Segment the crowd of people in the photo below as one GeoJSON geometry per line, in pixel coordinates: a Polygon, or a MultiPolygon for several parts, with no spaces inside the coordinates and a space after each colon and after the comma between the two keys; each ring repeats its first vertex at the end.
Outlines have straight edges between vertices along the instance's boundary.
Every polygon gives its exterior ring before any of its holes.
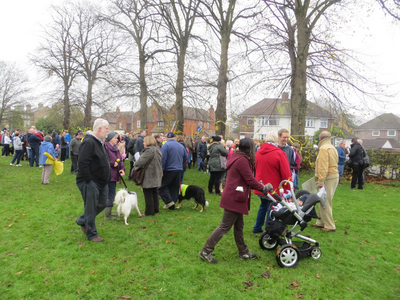
{"type": "MultiPolygon", "coordinates": [[[[95,223],[96,216],[104,210],[104,219],[109,220],[115,219],[112,210],[117,184],[125,175],[124,159],[130,160],[130,168],[128,178],[132,179],[134,171],[146,169],[141,186],[145,201],[145,213],[141,216],[152,216],[159,213],[159,198],[164,202],[163,209],[174,210],[177,202],[186,169],[196,167],[199,172],[209,173],[208,193],[217,195],[221,197],[220,205],[224,210],[221,223],[211,235],[200,252],[199,257],[208,262],[215,263],[213,253],[215,246],[233,226],[240,259],[253,259],[257,257],[248,250],[243,237],[243,216],[249,212],[251,191],[260,198],[260,204],[252,233],[261,233],[269,220],[271,201],[265,196],[269,192],[279,192],[279,188],[290,190],[289,184],[279,185],[284,180],[292,181],[295,189],[299,189],[298,177],[302,158],[299,143],[291,143],[288,129],[282,129],[277,133],[268,131],[264,141],[254,140],[248,138],[224,141],[222,136],[190,138],[170,132],[165,135],[148,136],[146,130],[129,135],[121,136],[109,130],[107,121],[99,118],[94,122],[93,131],[87,131],[85,137],[82,132],[77,132],[72,139],[67,131],[63,131],[59,137],[55,131],[50,135],[44,135],[33,127],[24,135],[18,130],[10,134],[5,128],[2,132],[1,139],[3,146],[2,156],[8,156],[13,148],[14,156],[9,165],[21,166],[20,160],[27,159],[31,167],[43,167],[42,184],[50,184],[49,179],[52,167],[47,158],[59,159],[63,162],[71,156],[71,173],[76,175],[76,182],[84,201],[84,213],[75,220],[90,241],[99,242],[105,240],[98,235],[95,223]]],[[[354,139],[349,152],[343,141],[337,149],[332,145],[330,133],[325,131],[320,134],[319,151],[315,164],[315,175],[318,187],[326,189],[327,207],[319,207],[319,219],[313,226],[325,231],[336,231],[332,210],[332,201],[337,187],[340,183],[346,161],[351,161],[353,168],[352,189],[358,184],[358,188],[363,190],[366,152],[360,140],[354,139]]]]}

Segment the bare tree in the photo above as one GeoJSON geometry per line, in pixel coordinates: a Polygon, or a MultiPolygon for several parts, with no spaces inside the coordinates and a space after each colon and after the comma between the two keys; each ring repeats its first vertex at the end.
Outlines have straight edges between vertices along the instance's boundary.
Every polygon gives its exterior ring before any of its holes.
{"type": "Polygon", "coordinates": [[[14,64],[0,61],[0,125],[6,117],[11,111],[13,106],[22,103],[24,95],[28,92],[26,85],[27,79],[23,72],[14,64]]]}
{"type": "Polygon", "coordinates": [[[173,43],[176,57],[177,67],[177,76],[175,84],[175,88],[176,102],[175,100],[176,130],[177,133],[183,133],[184,129],[183,97],[185,70],[185,60],[189,44],[189,40],[194,24],[200,2],[199,0],[190,0],[186,1],[178,0],[171,0],[167,1],[159,0],[157,7],[162,18],[167,31],[169,32],[169,36],[173,43]]]}
{"type": "Polygon", "coordinates": [[[397,20],[400,20],[400,1],[398,0],[378,0],[376,1],[380,4],[384,11],[397,20]]]}
{"type": "Polygon", "coordinates": [[[93,89],[95,82],[99,79],[106,79],[101,75],[106,73],[107,69],[113,65],[122,55],[119,51],[120,41],[118,40],[116,31],[100,18],[100,13],[99,8],[88,3],[84,4],[79,4],[75,5],[75,26],[76,32],[73,36],[73,43],[77,50],[78,54],[76,58],[76,62],[79,66],[80,72],[87,82],[87,87],[84,124],[85,128],[91,127],[92,122],[93,89]]]}
{"type": "Polygon", "coordinates": [[[74,32],[75,15],[71,5],[67,3],[61,6],[52,6],[51,13],[52,22],[44,27],[44,39],[37,51],[37,54],[31,57],[31,61],[37,66],[43,70],[48,77],[55,76],[59,78],[63,84],[63,109],[64,113],[63,120],[63,129],[70,129],[70,116],[71,112],[70,95],[70,90],[73,82],[78,73],[78,66],[76,62],[77,50],[73,43],[72,36],[74,32]]]}
{"type": "Polygon", "coordinates": [[[259,1],[252,1],[244,5],[243,8],[236,8],[237,2],[236,0],[223,1],[224,0],[200,0],[202,5],[200,7],[199,14],[218,38],[220,42],[220,56],[217,89],[218,87],[217,106],[215,113],[216,123],[216,134],[225,135],[227,115],[226,105],[227,101],[228,68],[228,61],[229,57],[228,52],[232,34],[243,37],[239,32],[239,30],[234,29],[235,24],[241,19],[254,19],[259,13],[258,7],[259,1]]]}
{"type": "MultiPolygon", "coordinates": [[[[140,88],[140,113],[141,127],[147,130],[147,104],[149,93],[146,68],[147,63],[155,58],[157,54],[166,51],[164,48],[160,48],[161,42],[158,33],[160,28],[160,24],[154,20],[154,8],[150,0],[113,0],[109,16],[103,16],[109,22],[127,34],[132,38],[138,54],[138,75],[136,75],[140,88]]],[[[129,67],[125,69],[133,69],[129,67]]]]}

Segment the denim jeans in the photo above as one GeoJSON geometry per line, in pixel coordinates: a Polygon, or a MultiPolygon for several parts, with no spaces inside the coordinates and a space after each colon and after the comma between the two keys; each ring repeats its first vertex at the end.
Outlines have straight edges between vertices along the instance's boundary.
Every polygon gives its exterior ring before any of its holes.
{"type": "Polygon", "coordinates": [[[256,223],[252,230],[255,232],[264,230],[262,228],[264,224],[267,224],[269,220],[270,210],[270,204],[273,202],[267,198],[268,197],[258,195],[261,201],[261,202],[257,216],[256,223]],[[267,215],[267,219],[266,217],[267,215]]]}
{"type": "Polygon", "coordinates": [[[30,161],[30,165],[32,168],[35,162],[37,168],[39,165],[39,147],[31,147],[31,154],[30,161]]]}
{"type": "Polygon", "coordinates": [[[339,183],[344,172],[344,168],[345,166],[344,164],[342,165],[338,165],[339,177],[339,183]]]}
{"type": "Polygon", "coordinates": [[[31,151],[32,153],[31,148],[26,148],[27,152],[27,160],[30,161],[31,155],[31,151]]]}
{"type": "Polygon", "coordinates": [[[200,165],[204,160],[204,158],[198,157],[197,160],[198,166],[198,170],[200,170],[200,165]]]}
{"type": "Polygon", "coordinates": [[[22,151],[23,150],[15,150],[15,154],[13,159],[11,163],[11,165],[12,163],[13,165],[16,160],[18,165],[20,162],[22,151]]]}
{"type": "Polygon", "coordinates": [[[192,157],[192,153],[189,152],[187,161],[189,165],[191,163],[192,157]]]}

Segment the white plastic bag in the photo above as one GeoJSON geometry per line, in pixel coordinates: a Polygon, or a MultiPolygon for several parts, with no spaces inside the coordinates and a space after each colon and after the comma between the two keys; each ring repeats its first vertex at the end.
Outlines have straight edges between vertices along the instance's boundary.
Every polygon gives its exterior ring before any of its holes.
{"type": "Polygon", "coordinates": [[[319,191],[317,194],[319,196],[321,200],[320,202],[323,208],[326,208],[327,204],[327,195],[326,190],[324,185],[319,191]]]}

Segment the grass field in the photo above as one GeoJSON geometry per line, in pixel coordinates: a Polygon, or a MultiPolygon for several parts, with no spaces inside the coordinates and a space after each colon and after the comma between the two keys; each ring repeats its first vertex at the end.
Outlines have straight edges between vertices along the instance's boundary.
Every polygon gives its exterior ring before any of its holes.
{"type": "MultiPolygon", "coordinates": [[[[240,262],[232,232],[228,233],[217,246],[213,254],[220,264],[212,265],[200,260],[198,254],[208,237],[221,221],[222,213],[217,195],[208,197],[210,204],[203,213],[192,209],[193,202],[185,202],[180,210],[168,211],[161,209],[160,214],[154,217],[139,218],[135,210],[131,213],[128,227],[121,221],[104,221],[102,212],[97,219],[98,232],[106,241],[102,243],[89,242],[75,222],[75,218],[83,212],[83,202],[75,183],[75,176],[69,173],[70,161],[66,161],[64,173],[60,176],[50,175],[51,185],[40,185],[42,168],[30,168],[25,161],[22,167],[9,167],[11,159],[2,157],[0,161],[0,186],[1,194],[0,299],[116,299],[120,298],[185,299],[368,299],[400,299],[400,216],[399,188],[367,183],[365,190],[349,190],[349,181],[337,189],[334,201],[334,218],[338,229],[335,233],[325,232],[309,226],[304,232],[319,241],[323,254],[321,259],[303,258],[294,269],[281,269],[277,264],[274,251],[263,251],[258,245],[258,235],[252,233],[259,203],[258,197],[252,197],[252,207],[249,216],[245,216],[245,239],[251,251],[259,255],[259,260],[240,262]]],[[[185,183],[198,185],[206,189],[209,175],[191,169],[186,172],[185,183]]],[[[144,213],[143,193],[130,182],[128,188],[139,193],[139,206],[144,213]]],[[[312,174],[303,174],[300,183],[310,178],[312,174]]]]}

